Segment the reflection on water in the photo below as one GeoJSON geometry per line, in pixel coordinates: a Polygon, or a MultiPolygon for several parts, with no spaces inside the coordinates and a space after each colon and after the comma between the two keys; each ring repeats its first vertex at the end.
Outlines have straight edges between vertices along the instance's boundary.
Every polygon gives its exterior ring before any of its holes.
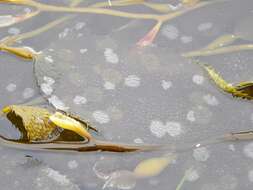
{"type": "MultiPolygon", "coordinates": [[[[252,18],[253,4],[251,0],[183,1],[127,1],[123,0],[101,1],[44,1],[39,2],[58,6],[56,13],[48,7],[21,5],[0,4],[0,39],[13,35],[17,38],[7,40],[11,48],[28,46],[38,53],[35,62],[5,52],[12,52],[1,46],[0,70],[0,105],[21,104],[33,101],[42,96],[47,100],[39,103],[78,114],[100,130],[99,139],[136,144],[171,144],[179,147],[209,139],[231,132],[252,130],[252,102],[234,98],[218,89],[199,65],[193,64],[192,60],[197,59],[208,63],[214,67],[227,82],[235,84],[252,80],[252,18]],[[88,14],[85,8],[76,9],[71,7],[86,7],[94,5],[93,10],[103,9],[104,13],[88,14]],[[63,9],[59,6],[66,6],[70,8],[63,9]],[[116,10],[120,12],[111,12],[106,10],[116,10]],[[135,13],[124,15],[122,13],[135,13]]],[[[203,190],[220,189],[224,190],[241,189],[252,189],[253,175],[253,147],[251,142],[233,142],[201,147],[181,153],[159,175],[140,179],[133,173],[138,164],[146,159],[164,156],[167,152],[127,153],[63,153],[23,151],[2,147],[0,151],[1,171],[0,183],[2,189],[66,189],[70,190],[87,189],[160,189],[199,189],[203,190]]],[[[0,118],[1,134],[7,137],[17,138],[19,134],[5,118],[0,118]]],[[[24,58],[32,50],[28,48],[20,54],[24,58]]],[[[20,56],[19,52],[13,53],[20,56]]]]}

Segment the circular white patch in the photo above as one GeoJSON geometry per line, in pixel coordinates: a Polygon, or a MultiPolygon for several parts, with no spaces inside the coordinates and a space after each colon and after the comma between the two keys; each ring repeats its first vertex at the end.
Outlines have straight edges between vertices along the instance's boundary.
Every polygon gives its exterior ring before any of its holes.
{"type": "Polygon", "coordinates": [[[9,92],[14,92],[15,91],[17,87],[16,84],[11,83],[6,86],[6,90],[9,92]]]}
{"type": "Polygon", "coordinates": [[[76,22],[75,29],[78,30],[79,30],[83,28],[83,27],[87,24],[83,22],[78,22],[77,24],[76,22]]]}
{"type": "Polygon", "coordinates": [[[26,7],[22,10],[27,14],[28,14],[32,12],[32,10],[33,9],[26,7]]]}
{"type": "Polygon", "coordinates": [[[212,28],[213,24],[209,22],[205,22],[207,23],[201,23],[198,27],[198,31],[202,31],[200,32],[208,30],[212,28]]]}
{"type": "Polygon", "coordinates": [[[106,61],[110,63],[117,64],[119,62],[119,58],[117,54],[110,48],[106,48],[104,52],[104,54],[106,61]]]}
{"type": "Polygon", "coordinates": [[[150,130],[155,136],[159,138],[163,137],[166,133],[173,137],[180,135],[182,132],[181,124],[177,122],[168,122],[164,125],[161,121],[155,120],[153,120],[150,125],[150,130]]]}
{"type": "Polygon", "coordinates": [[[60,38],[58,39],[63,39],[64,38],[69,34],[70,30],[69,28],[65,28],[61,33],[59,33],[58,37],[60,38]]]}
{"type": "Polygon", "coordinates": [[[205,95],[203,96],[203,100],[209,105],[213,106],[217,106],[219,103],[219,102],[216,97],[210,94],[205,95]]]}
{"type": "Polygon", "coordinates": [[[136,178],[133,173],[133,172],[125,170],[118,170],[111,173],[106,181],[103,186],[102,189],[114,189],[129,190],[134,188],[136,184],[136,178]]]}
{"type": "Polygon", "coordinates": [[[162,80],[161,84],[163,89],[166,90],[167,90],[172,87],[172,83],[173,82],[169,81],[162,80]]]}
{"type": "Polygon", "coordinates": [[[138,144],[142,144],[143,142],[144,141],[140,138],[136,138],[135,140],[134,138],[134,142],[138,144]]]}
{"type": "Polygon", "coordinates": [[[107,90],[114,90],[115,88],[115,84],[112,83],[108,81],[107,80],[104,84],[104,88],[107,90]]]}
{"type": "Polygon", "coordinates": [[[73,102],[77,105],[81,105],[86,103],[87,101],[87,99],[86,98],[82,96],[76,95],[73,100],[73,102]]]}
{"type": "Polygon", "coordinates": [[[20,29],[15,27],[12,27],[8,29],[8,33],[12,35],[16,35],[20,34],[20,29]]]}
{"type": "Polygon", "coordinates": [[[48,85],[52,85],[56,82],[55,81],[53,78],[46,76],[44,76],[43,79],[48,85]]]}
{"type": "Polygon", "coordinates": [[[60,174],[59,171],[55,170],[51,168],[43,168],[42,171],[44,173],[50,178],[59,184],[59,185],[63,186],[67,186],[71,184],[71,182],[67,177],[67,176],[60,174]]]}
{"type": "Polygon", "coordinates": [[[192,36],[182,36],[180,39],[182,43],[186,44],[192,42],[193,39],[192,36]]]}
{"type": "Polygon", "coordinates": [[[228,147],[229,149],[230,150],[234,152],[235,150],[235,146],[232,144],[231,143],[228,147]]]}
{"type": "Polygon", "coordinates": [[[162,122],[161,121],[153,120],[151,123],[149,128],[150,128],[151,133],[153,133],[156,137],[160,138],[164,136],[166,133],[164,129],[165,128],[162,122]]]}
{"type": "Polygon", "coordinates": [[[43,59],[46,59],[44,60],[50,63],[53,63],[54,61],[52,57],[51,56],[47,56],[43,59]]]}
{"type": "Polygon", "coordinates": [[[199,85],[203,84],[204,81],[204,77],[200,75],[195,75],[192,77],[192,81],[196,84],[199,85]]]}
{"type": "Polygon", "coordinates": [[[33,97],[35,93],[34,89],[30,88],[25,88],[23,92],[23,98],[26,99],[33,97]]]}
{"type": "Polygon", "coordinates": [[[53,95],[48,99],[49,103],[50,103],[57,109],[63,110],[67,110],[70,108],[65,106],[65,105],[57,96],[53,95]]]}
{"type": "Polygon", "coordinates": [[[76,160],[72,160],[68,162],[68,167],[71,169],[76,169],[78,166],[78,162],[76,160]]]}
{"type": "Polygon", "coordinates": [[[179,31],[178,30],[175,26],[171,25],[165,25],[162,29],[162,35],[163,35],[168,38],[168,39],[173,40],[177,39],[179,35],[179,31]]]}
{"type": "Polygon", "coordinates": [[[244,146],[244,147],[243,151],[246,156],[253,159],[253,142],[252,142],[248,144],[244,146]]]}
{"type": "Polygon", "coordinates": [[[253,182],[253,170],[250,170],[248,173],[248,178],[250,182],[253,182]]]}
{"type": "Polygon", "coordinates": [[[181,124],[177,122],[167,122],[166,125],[166,131],[170,136],[174,137],[180,135],[182,132],[181,124]]]}
{"type": "Polygon", "coordinates": [[[40,87],[42,92],[46,95],[51,95],[53,91],[53,89],[51,85],[47,83],[42,83],[40,87]]]}
{"type": "Polygon", "coordinates": [[[87,52],[89,50],[85,48],[86,49],[80,49],[80,53],[83,54],[87,52]]]}
{"type": "Polygon", "coordinates": [[[195,112],[191,110],[187,113],[187,120],[191,121],[189,122],[194,122],[196,120],[195,116],[195,112]]]}
{"type": "Polygon", "coordinates": [[[193,150],[193,156],[195,159],[195,160],[204,162],[205,161],[210,157],[210,154],[208,150],[206,149],[208,148],[202,147],[198,148],[197,148],[193,150]]]}
{"type": "Polygon", "coordinates": [[[136,87],[140,86],[140,78],[138,76],[134,75],[130,75],[126,77],[124,82],[126,86],[132,87],[136,87]]]}
{"type": "Polygon", "coordinates": [[[189,170],[191,171],[187,171],[186,176],[186,180],[191,182],[195,181],[199,178],[199,174],[198,174],[197,170],[189,170]]]}
{"type": "Polygon", "coordinates": [[[99,123],[102,124],[110,122],[110,118],[107,113],[103,112],[104,111],[96,110],[98,111],[94,111],[92,115],[95,120],[99,123]]]}

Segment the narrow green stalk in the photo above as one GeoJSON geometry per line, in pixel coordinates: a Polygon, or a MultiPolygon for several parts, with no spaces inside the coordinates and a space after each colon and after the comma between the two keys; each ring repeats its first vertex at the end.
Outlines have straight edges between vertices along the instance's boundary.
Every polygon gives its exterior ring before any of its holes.
{"type": "Polygon", "coordinates": [[[194,57],[208,56],[222,54],[237,52],[242,51],[249,50],[253,50],[253,44],[244,44],[240,45],[236,45],[224,47],[211,50],[208,49],[208,50],[203,49],[198,51],[193,51],[182,54],[183,57],[191,58],[194,57]]]}
{"type": "Polygon", "coordinates": [[[181,189],[183,185],[186,180],[187,176],[188,173],[192,171],[191,170],[194,168],[192,166],[190,169],[186,170],[184,175],[180,181],[176,188],[176,190],[180,190],[181,189]]]}

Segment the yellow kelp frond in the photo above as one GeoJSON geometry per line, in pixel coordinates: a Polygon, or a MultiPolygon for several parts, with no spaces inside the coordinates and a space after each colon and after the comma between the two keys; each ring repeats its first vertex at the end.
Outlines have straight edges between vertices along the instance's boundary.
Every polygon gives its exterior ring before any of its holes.
{"type": "Polygon", "coordinates": [[[4,51],[15,55],[19,57],[23,58],[27,60],[32,60],[36,58],[37,54],[32,48],[26,47],[11,47],[3,45],[1,46],[0,47],[0,51],[4,51]]]}
{"type": "Polygon", "coordinates": [[[99,130],[96,128],[91,126],[91,124],[87,121],[77,115],[71,114],[71,113],[60,110],[57,110],[57,111],[62,113],[67,116],[74,119],[75,120],[79,122],[88,130],[92,130],[97,133],[99,133],[99,130]]]}
{"type": "Polygon", "coordinates": [[[47,140],[52,133],[56,130],[57,126],[53,124],[49,123],[48,117],[52,114],[47,109],[36,107],[28,106],[10,105],[12,106],[3,107],[2,112],[6,114],[7,118],[11,121],[14,126],[17,127],[22,134],[24,139],[30,141],[32,141],[47,140]]]}
{"type": "Polygon", "coordinates": [[[196,4],[200,2],[202,0],[181,0],[182,4],[189,6],[191,6],[196,4]]]}
{"type": "Polygon", "coordinates": [[[84,128],[87,126],[85,126],[80,122],[75,119],[68,116],[60,112],[56,112],[49,117],[50,121],[59,127],[72,131],[78,134],[84,138],[90,140],[92,139],[92,137],[90,133],[84,128]]]}
{"type": "Polygon", "coordinates": [[[199,62],[195,62],[195,63],[200,65],[205,71],[207,71],[208,74],[210,78],[218,87],[224,91],[229,93],[233,93],[235,90],[233,86],[227,82],[219,75],[217,71],[215,71],[215,69],[206,63],[199,62]]]}
{"type": "Polygon", "coordinates": [[[144,160],[138,164],[134,170],[134,173],[136,177],[141,178],[156,176],[160,174],[174,159],[175,161],[176,155],[172,154],[169,156],[157,157],[151,158],[144,160]]]}
{"type": "Polygon", "coordinates": [[[232,44],[234,41],[238,39],[238,37],[233,34],[226,34],[224,35],[223,35],[219,37],[213,41],[204,48],[206,50],[211,50],[222,47],[232,44]]]}
{"type": "Polygon", "coordinates": [[[196,64],[198,64],[204,68],[207,72],[209,76],[219,88],[225,92],[232,94],[235,97],[239,97],[245,99],[253,99],[253,82],[249,81],[250,82],[244,82],[240,83],[237,85],[233,85],[225,81],[218,73],[214,68],[209,65],[205,63],[197,62],[195,61],[196,64]]]}
{"type": "Polygon", "coordinates": [[[25,4],[30,1],[28,0],[0,0],[0,3],[7,3],[20,4],[25,4]]]}
{"type": "Polygon", "coordinates": [[[233,45],[217,48],[213,49],[209,49],[203,48],[199,50],[187,52],[182,54],[182,56],[187,58],[200,57],[210,56],[223,54],[230,53],[238,52],[243,51],[249,51],[253,50],[253,44],[243,44],[239,45],[233,45]]]}

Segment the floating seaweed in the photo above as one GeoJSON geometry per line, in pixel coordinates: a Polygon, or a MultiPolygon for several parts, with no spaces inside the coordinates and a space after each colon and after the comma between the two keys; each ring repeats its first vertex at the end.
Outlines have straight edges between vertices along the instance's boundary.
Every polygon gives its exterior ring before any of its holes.
{"type": "MultiPolygon", "coordinates": [[[[97,129],[93,127],[88,123],[79,117],[59,110],[55,111],[39,107],[18,105],[5,106],[2,111],[12,123],[22,134],[21,139],[17,140],[8,139],[0,135],[0,141],[3,145],[20,149],[43,150],[66,151],[76,151],[80,152],[93,151],[127,152],[140,151],[170,150],[170,151],[179,153],[190,150],[196,147],[211,145],[228,141],[238,141],[253,140],[253,131],[248,131],[226,134],[220,137],[209,140],[201,141],[197,143],[184,145],[183,146],[174,148],[173,146],[165,145],[131,145],[98,140],[92,136],[89,130],[97,131],[97,129]]],[[[154,176],[159,174],[174,158],[173,156],[163,156],[165,157],[154,158],[143,161],[138,165],[134,171],[135,176],[139,178],[154,176]],[[152,165],[152,169],[147,166],[152,165]]]]}
{"type": "Polygon", "coordinates": [[[246,40],[251,42],[253,39],[253,33],[251,25],[252,19],[252,15],[250,16],[245,18],[241,21],[235,26],[234,33],[230,34],[226,34],[219,37],[205,47],[199,50],[192,51],[188,52],[182,54],[182,56],[190,58],[190,57],[207,56],[236,52],[241,51],[253,50],[253,44],[248,44],[230,45],[234,42],[239,39],[241,39],[246,40]]]}
{"type": "MultiPolygon", "coordinates": [[[[0,3],[7,3],[21,5],[27,5],[35,8],[36,10],[28,15],[26,19],[31,18],[37,15],[41,12],[52,12],[75,13],[87,13],[101,15],[106,15],[127,18],[131,19],[150,20],[154,20],[158,22],[151,31],[142,38],[137,44],[138,47],[143,47],[151,44],[155,38],[159,31],[161,26],[163,23],[196,9],[203,7],[216,2],[216,1],[205,2],[197,1],[182,1],[182,6],[177,10],[172,10],[167,4],[157,3],[145,2],[145,0],[122,0],[114,1],[109,4],[107,2],[99,2],[91,5],[87,7],[75,7],[82,1],[73,1],[69,7],[59,6],[50,5],[31,0],[14,1],[8,0],[2,0],[0,3]],[[133,13],[116,10],[111,9],[107,9],[108,5],[109,5],[109,8],[120,6],[126,6],[135,5],[137,4],[142,5],[163,13],[165,14],[155,14],[133,13]]],[[[53,27],[49,23],[45,26],[40,29],[37,29],[37,34],[36,31],[29,32],[27,37],[27,35],[23,35],[19,36],[18,40],[30,37],[49,29],[53,27]]],[[[53,22],[52,23],[53,25],[57,25],[71,18],[71,16],[67,16],[53,22]]],[[[18,38],[15,38],[15,40],[12,39],[9,43],[10,44],[14,43],[18,38]]],[[[24,20],[24,19],[19,22],[24,20]]]]}
{"type": "Polygon", "coordinates": [[[238,85],[233,85],[230,83],[229,83],[222,78],[214,68],[206,63],[198,62],[195,61],[195,63],[200,65],[200,66],[204,68],[205,72],[206,70],[210,78],[219,88],[225,92],[232,94],[235,97],[252,100],[253,98],[253,82],[251,81],[242,82],[237,84],[238,85]]]}
{"type": "Polygon", "coordinates": [[[51,111],[45,108],[30,106],[12,105],[3,108],[3,112],[6,116],[21,133],[22,134],[22,138],[18,140],[7,139],[1,135],[0,137],[2,143],[16,148],[37,150],[41,150],[76,151],[80,152],[87,151],[100,151],[123,152],[143,151],[158,150],[164,147],[157,145],[132,145],[108,142],[95,139],[88,130],[92,130],[97,132],[97,129],[91,127],[88,123],[77,116],[61,111],[51,111]]]}
{"type": "MultiPolygon", "coordinates": [[[[124,126],[143,123],[130,120],[123,120],[126,115],[125,110],[121,110],[121,104],[117,102],[115,107],[108,107],[109,98],[118,92],[124,84],[130,89],[138,90],[138,86],[144,87],[145,79],[132,67],[133,73],[125,73],[117,68],[122,67],[122,55],[119,46],[109,46],[103,45],[94,52],[94,44],[89,43],[96,41],[90,33],[86,35],[87,29],[83,35],[85,40],[75,39],[69,31],[67,38],[49,44],[47,48],[37,52],[28,47],[24,47],[16,42],[34,37],[76,17],[76,14],[71,14],[58,19],[30,32],[5,38],[1,41],[0,50],[17,56],[33,62],[35,78],[43,96],[54,108],[16,105],[7,106],[3,110],[8,119],[19,129],[22,135],[22,139],[14,140],[0,136],[0,142],[10,147],[35,150],[68,151],[101,151],[124,152],[155,150],[169,151],[178,153],[188,151],[197,148],[227,141],[248,140],[253,140],[253,131],[247,131],[226,134],[220,137],[197,142],[179,145],[147,145],[147,138],[137,137],[135,143],[146,142],[142,145],[137,145],[114,143],[112,139],[116,138],[120,139],[114,127],[117,122],[124,126]],[[100,141],[101,135],[97,139],[97,135],[105,134],[104,139],[109,139],[113,142],[100,141]],[[93,126],[96,121],[105,133],[99,131],[93,126]],[[79,89],[92,93],[88,95],[79,89]],[[100,102],[102,106],[94,106],[100,102]],[[90,124],[86,119],[93,120],[90,124]],[[72,42],[76,47],[72,48],[72,42]],[[88,89],[91,85],[94,89],[88,89]],[[89,56],[90,52],[95,53],[89,56]],[[86,66],[81,66],[80,62],[86,66]],[[89,85],[85,85],[88,80],[89,85]]],[[[181,0],[181,4],[173,7],[167,4],[147,2],[143,0],[138,1],[128,0],[112,0],[89,5],[90,12],[105,10],[110,15],[116,11],[108,12],[107,10],[122,10],[118,7],[137,5],[145,7],[158,13],[156,16],[167,14],[166,20],[150,19],[155,21],[149,32],[136,43],[137,47],[142,48],[154,43],[162,25],[169,20],[185,13],[183,10],[194,10],[201,1],[197,0],[181,0]]],[[[129,189],[134,187],[137,179],[157,176],[169,166],[173,159],[167,155],[153,157],[146,159],[135,165],[133,170],[123,169],[112,171],[106,180],[103,188],[114,187],[121,189],[129,189]]],[[[204,63],[203,68],[218,87],[224,91],[238,97],[252,99],[253,93],[253,81],[248,81],[230,85],[216,70],[204,63]]],[[[238,39],[242,39],[250,41],[250,37],[243,38],[244,32],[235,30],[234,34],[228,34],[220,37],[206,47],[202,55],[210,55],[214,53],[225,53],[229,50],[226,46],[230,45],[238,39]]],[[[73,10],[66,6],[56,11],[62,12],[81,14],[85,7],[77,7],[73,10]]],[[[229,51],[239,51],[253,48],[250,44],[236,46],[231,45],[229,51]]],[[[137,104],[138,108],[133,111],[147,112],[142,115],[153,115],[153,113],[137,104]]],[[[186,173],[192,170],[188,169],[176,189],[181,189],[186,178],[186,173]]],[[[44,6],[44,10],[35,8],[38,13],[48,11],[53,6],[44,6]]],[[[156,64],[151,64],[152,69],[156,70],[160,65],[160,58],[156,64]]],[[[9,17],[4,19],[10,19],[5,26],[17,23],[9,17]]],[[[155,184],[159,181],[160,177],[148,182],[155,184]]],[[[151,61],[148,55],[142,66],[151,61]]],[[[77,5],[83,1],[73,0],[72,3],[77,5]]],[[[151,107],[155,108],[154,102],[148,101],[151,107]]],[[[133,13],[127,15],[125,18],[133,18],[133,13]]],[[[11,3],[19,3],[23,1],[7,1],[11,3]]],[[[122,97],[122,103],[130,100],[122,97]]],[[[153,46],[144,50],[152,51],[153,46]]],[[[136,13],[140,18],[145,15],[136,13]]],[[[133,19],[140,22],[143,18],[133,19]]],[[[119,13],[129,13],[124,10],[119,13]]],[[[143,105],[146,101],[140,100],[143,105]]],[[[24,2],[34,2],[29,0],[24,2]]],[[[113,41],[109,35],[111,42],[113,41]]],[[[137,98],[133,96],[129,98],[137,98]]]]}

